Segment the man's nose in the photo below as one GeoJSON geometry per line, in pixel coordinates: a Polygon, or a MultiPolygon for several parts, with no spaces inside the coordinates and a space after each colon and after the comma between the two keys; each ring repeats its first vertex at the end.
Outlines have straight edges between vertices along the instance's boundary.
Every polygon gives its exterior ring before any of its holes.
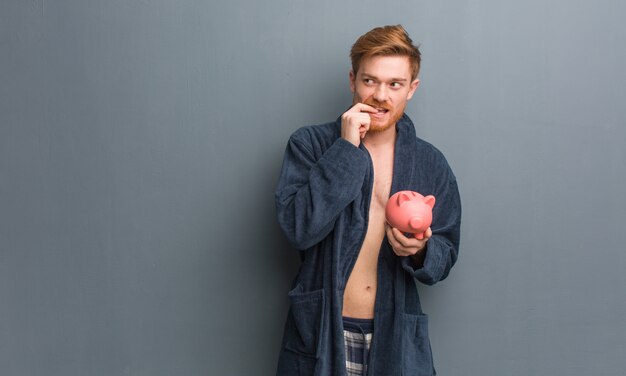
{"type": "Polygon", "coordinates": [[[384,84],[378,84],[376,88],[374,94],[374,99],[380,102],[386,102],[388,98],[388,94],[387,89],[384,84]]]}

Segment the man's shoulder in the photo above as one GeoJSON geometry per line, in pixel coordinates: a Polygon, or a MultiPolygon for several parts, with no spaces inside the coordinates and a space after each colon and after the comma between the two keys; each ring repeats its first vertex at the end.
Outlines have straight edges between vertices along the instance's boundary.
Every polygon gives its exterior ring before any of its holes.
{"type": "Polygon", "coordinates": [[[416,136],[416,147],[419,153],[421,153],[425,155],[429,155],[436,158],[445,158],[442,152],[436,147],[431,143],[423,139],[418,136],[416,136]]]}
{"type": "Polygon", "coordinates": [[[454,179],[454,175],[448,163],[446,158],[442,152],[430,142],[418,136],[412,121],[405,113],[400,121],[399,126],[402,133],[410,137],[414,137],[414,144],[413,140],[409,143],[414,152],[416,168],[421,171],[428,171],[430,176],[445,176],[454,179]]]}
{"type": "Polygon", "coordinates": [[[334,142],[341,134],[340,122],[335,121],[314,125],[310,125],[302,126],[292,133],[290,140],[309,145],[323,145],[334,142]]]}
{"type": "Polygon", "coordinates": [[[415,146],[416,152],[420,158],[430,158],[445,159],[442,152],[436,147],[433,144],[418,136],[414,124],[412,120],[408,114],[404,113],[398,123],[398,130],[403,134],[409,137],[415,137],[415,146]]]}
{"type": "Polygon", "coordinates": [[[416,137],[417,160],[427,167],[429,170],[434,171],[440,170],[445,171],[449,171],[451,174],[451,169],[447,160],[443,152],[431,143],[419,137],[416,137]]]}

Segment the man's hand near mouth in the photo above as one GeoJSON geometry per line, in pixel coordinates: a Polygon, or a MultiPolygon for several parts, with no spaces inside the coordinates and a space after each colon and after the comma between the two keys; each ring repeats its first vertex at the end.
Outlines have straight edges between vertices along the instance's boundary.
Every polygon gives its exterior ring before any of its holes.
{"type": "Polygon", "coordinates": [[[350,142],[357,147],[359,147],[361,141],[365,136],[370,127],[371,121],[370,114],[377,114],[379,110],[369,105],[362,103],[357,103],[342,115],[341,137],[350,142]]]}

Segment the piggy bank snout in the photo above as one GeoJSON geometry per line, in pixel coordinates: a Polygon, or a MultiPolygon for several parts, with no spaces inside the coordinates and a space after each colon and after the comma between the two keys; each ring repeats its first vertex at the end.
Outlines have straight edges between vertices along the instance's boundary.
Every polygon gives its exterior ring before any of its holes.
{"type": "Polygon", "coordinates": [[[409,222],[409,226],[414,230],[421,230],[424,223],[424,221],[421,217],[417,216],[413,216],[415,217],[410,218],[409,222]]]}

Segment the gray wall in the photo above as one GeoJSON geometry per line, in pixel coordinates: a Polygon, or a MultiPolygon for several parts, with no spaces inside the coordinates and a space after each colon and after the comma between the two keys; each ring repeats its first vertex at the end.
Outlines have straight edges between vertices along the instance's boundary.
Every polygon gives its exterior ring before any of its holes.
{"type": "Polygon", "coordinates": [[[622,375],[626,366],[626,256],[623,247],[626,218],[626,105],[626,28],[622,21],[626,8],[624,1],[391,1],[307,2],[303,1],[243,2],[140,0],[84,1],[4,0],[0,3],[0,374],[13,375],[272,375],[287,307],[286,294],[299,262],[275,223],[273,194],[287,137],[299,126],[333,120],[349,105],[347,52],[357,36],[377,25],[403,23],[423,51],[422,85],[408,108],[421,136],[441,148],[457,174],[464,204],[463,238],[459,262],[447,280],[432,288],[420,287],[425,311],[431,316],[431,335],[437,370],[442,375],[622,375]]]}

